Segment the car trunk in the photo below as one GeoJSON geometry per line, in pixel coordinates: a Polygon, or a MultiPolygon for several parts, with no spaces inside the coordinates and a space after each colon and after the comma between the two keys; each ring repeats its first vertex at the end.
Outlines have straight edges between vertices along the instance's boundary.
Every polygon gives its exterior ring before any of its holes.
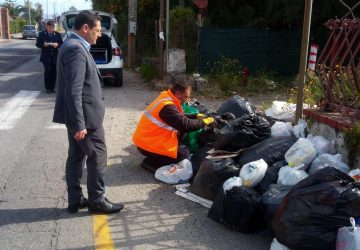
{"type": "Polygon", "coordinates": [[[111,40],[109,36],[105,34],[102,34],[101,37],[98,38],[95,44],[91,46],[90,52],[92,55],[97,65],[98,64],[106,64],[110,62],[112,58],[112,51],[111,40]]]}

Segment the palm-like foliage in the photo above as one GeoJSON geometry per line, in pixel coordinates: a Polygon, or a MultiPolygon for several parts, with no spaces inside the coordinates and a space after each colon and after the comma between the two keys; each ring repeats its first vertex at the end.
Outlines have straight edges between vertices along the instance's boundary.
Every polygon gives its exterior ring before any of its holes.
{"type": "Polygon", "coordinates": [[[5,3],[1,4],[0,6],[3,7],[7,8],[9,11],[9,15],[11,19],[16,19],[19,15],[21,12],[23,7],[20,5],[16,4],[12,1],[10,0],[6,0],[5,3]]]}

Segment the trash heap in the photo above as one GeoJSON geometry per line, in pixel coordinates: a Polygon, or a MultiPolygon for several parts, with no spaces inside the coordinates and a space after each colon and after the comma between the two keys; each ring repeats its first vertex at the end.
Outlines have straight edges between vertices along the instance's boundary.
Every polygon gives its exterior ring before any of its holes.
{"type": "Polygon", "coordinates": [[[189,182],[188,192],[199,199],[201,204],[211,204],[208,217],[242,233],[249,234],[256,233],[266,230],[271,230],[275,237],[270,249],[360,249],[360,230],[352,218],[360,218],[360,173],[359,169],[350,171],[348,165],[343,162],[340,154],[336,154],[335,144],[321,136],[306,135],[306,122],[301,120],[295,127],[291,123],[296,107],[283,102],[274,102],[272,107],[263,113],[256,112],[254,107],[240,96],[234,96],[223,103],[216,112],[197,102],[191,103],[184,107],[184,112],[199,112],[215,118],[215,125],[188,134],[184,141],[192,153],[192,157],[172,166],[164,166],[156,171],[155,178],[172,185],[189,182]]]}

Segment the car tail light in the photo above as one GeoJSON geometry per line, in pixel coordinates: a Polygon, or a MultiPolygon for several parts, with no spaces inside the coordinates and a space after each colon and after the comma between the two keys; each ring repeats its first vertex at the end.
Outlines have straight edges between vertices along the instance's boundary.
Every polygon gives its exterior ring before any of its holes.
{"type": "Polygon", "coordinates": [[[113,55],[120,56],[121,54],[121,48],[119,47],[117,47],[113,49],[113,55]]]}

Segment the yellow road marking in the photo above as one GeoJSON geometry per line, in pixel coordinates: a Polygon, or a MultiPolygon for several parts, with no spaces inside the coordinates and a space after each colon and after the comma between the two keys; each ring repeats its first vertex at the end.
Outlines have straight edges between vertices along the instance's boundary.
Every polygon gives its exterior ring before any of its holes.
{"type": "Polygon", "coordinates": [[[114,242],[111,236],[110,228],[108,222],[108,216],[106,215],[94,215],[92,216],[93,222],[93,232],[94,236],[95,248],[97,250],[114,250],[114,242]]]}

